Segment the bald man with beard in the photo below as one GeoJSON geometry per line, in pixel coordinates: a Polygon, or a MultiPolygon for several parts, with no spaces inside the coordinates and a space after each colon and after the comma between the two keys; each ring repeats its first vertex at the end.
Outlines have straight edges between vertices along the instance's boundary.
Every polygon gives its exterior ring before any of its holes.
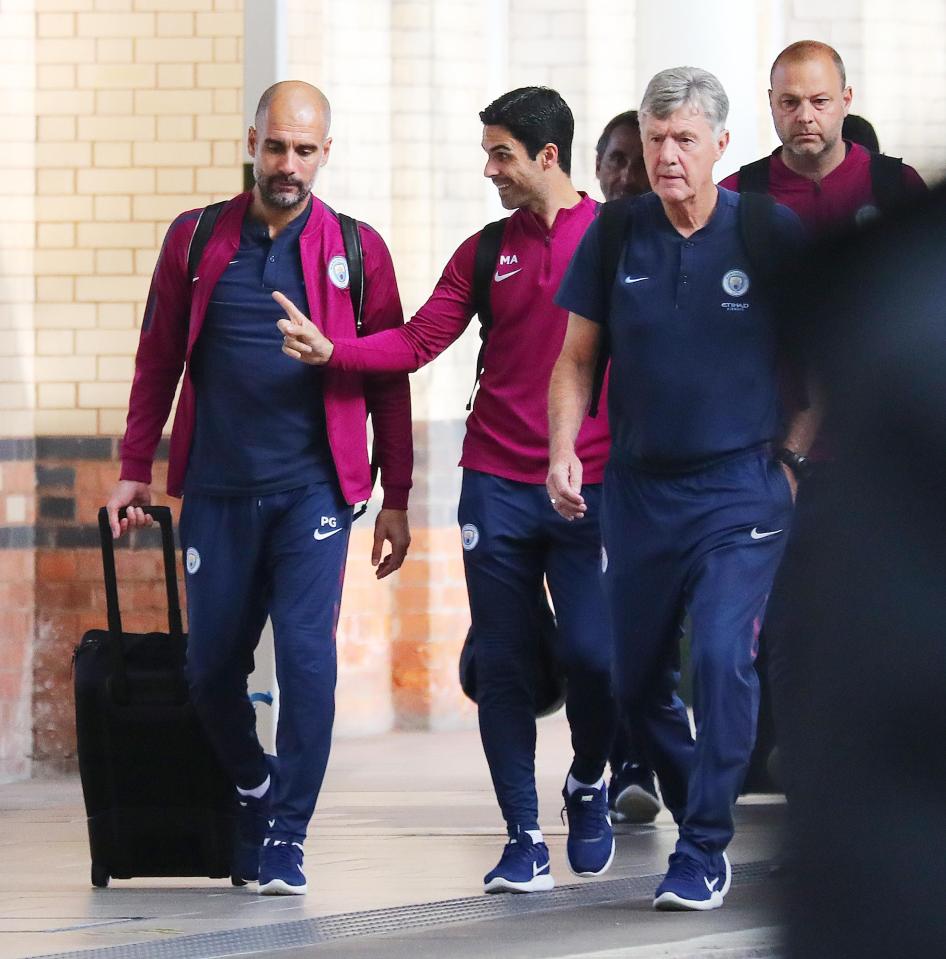
{"type": "MultiPolygon", "coordinates": [[[[180,529],[186,575],[189,630],[187,674],[193,704],[239,796],[234,878],[259,882],[260,893],[300,895],[307,891],[302,848],[328,760],[334,714],[335,633],[354,504],[369,498],[372,484],[367,452],[366,413],[371,415],[384,498],[376,523],[371,561],[380,579],[399,569],[410,543],[406,510],[412,470],[410,395],[406,373],[367,376],[299,365],[283,354],[273,290],[286,291],[335,336],[355,336],[356,322],[346,250],[337,214],[311,194],[318,172],[329,159],[331,111],[324,93],[306,83],[287,80],[264,91],[247,139],[256,185],[223,204],[192,277],[187,263],[201,210],[186,211],[171,223],[157,262],[144,315],[121,455],[121,474],[108,503],[113,537],[152,522],[142,509],[151,503],[151,466],[179,381],[184,376],[170,443],[168,494],[184,497],[180,529]],[[263,755],[246,687],[254,653],[267,617],[272,618],[280,704],[275,757],[263,755]]],[[[359,223],[365,282],[361,319],[366,334],[399,326],[404,322],[390,255],[378,233],[359,223]]]]}

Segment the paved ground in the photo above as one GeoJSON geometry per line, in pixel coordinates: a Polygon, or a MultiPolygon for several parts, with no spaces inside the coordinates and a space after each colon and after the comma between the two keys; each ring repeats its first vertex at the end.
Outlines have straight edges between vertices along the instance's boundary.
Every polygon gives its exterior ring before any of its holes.
{"type": "Polygon", "coordinates": [[[725,908],[709,914],[655,914],[650,907],[651,895],[674,842],[675,829],[665,813],[654,827],[622,827],[612,870],[602,879],[582,882],[569,873],[564,861],[564,829],[559,818],[568,739],[565,724],[558,717],[541,723],[538,765],[542,821],[558,886],[553,893],[518,897],[481,895],[481,877],[497,861],[504,839],[475,732],[398,734],[336,743],[324,790],[305,850],[310,892],[305,898],[267,898],[211,880],[115,880],[107,890],[91,889],[81,790],[76,779],[0,786],[0,959],[86,953],[85,959],[208,959],[230,955],[296,957],[477,957],[501,954],[504,959],[551,957],[709,957],[737,959],[778,954],[778,934],[773,913],[778,883],[767,876],[781,805],[760,799],[739,805],[737,838],[731,852],[737,875],[725,908]]]}

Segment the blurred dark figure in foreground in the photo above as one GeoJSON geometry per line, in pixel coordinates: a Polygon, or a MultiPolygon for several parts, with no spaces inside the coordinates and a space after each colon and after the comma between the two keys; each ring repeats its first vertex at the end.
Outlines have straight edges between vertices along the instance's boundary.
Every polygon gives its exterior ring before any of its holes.
{"type": "Polygon", "coordinates": [[[872,124],[864,117],[854,114],[849,114],[843,119],[842,130],[842,138],[853,143],[857,143],[874,153],[881,153],[878,137],[872,124]]]}
{"type": "Polygon", "coordinates": [[[820,548],[811,555],[809,574],[794,587],[790,612],[802,685],[784,728],[792,747],[784,752],[796,790],[788,811],[796,865],[788,876],[791,956],[811,959],[942,956],[946,951],[946,616],[946,190],[939,188],[913,208],[815,252],[786,285],[784,298],[810,352],[813,372],[826,391],[828,426],[836,439],[837,459],[819,516],[796,515],[796,524],[816,523],[820,548]]]}

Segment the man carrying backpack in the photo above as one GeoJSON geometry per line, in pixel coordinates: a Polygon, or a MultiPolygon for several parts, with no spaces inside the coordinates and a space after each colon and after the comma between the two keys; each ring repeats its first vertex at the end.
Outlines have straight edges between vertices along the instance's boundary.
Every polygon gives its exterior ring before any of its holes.
{"type": "Polygon", "coordinates": [[[318,171],[330,157],[330,107],[323,93],[306,83],[286,81],[265,91],[246,144],[254,162],[255,188],[221,205],[181,214],[169,228],[153,277],[142,326],[122,453],[121,478],[107,503],[114,537],[151,522],[140,509],[150,503],[151,464],[183,370],[183,382],[170,443],[168,493],[184,497],[180,528],[185,564],[189,628],[187,675],[192,701],[223,766],[237,786],[239,831],[233,878],[258,882],[262,894],[305,894],[302,846],[327,764],[334,716],[335,637],[353,506],[372,492],[364,416],[371,413],[385,499],[376,523],[372,560],[380,579],[401,566],[410,540],[406,512],[412,465],[409,383],[406,376],[368,377],[299,367],[284,356],[275,322],[281,313],[269,295],[274,288],[289,291],[334,333],[400,327],[403,317],[390,256],[381,238],[367,226],[347,237],[343,220],[311,193],[318,171]],[[276,737],[278,760],[263,756],[246,682],[267,615],[272,618],[280,708],[276,737]],[[368,282],[353,290],[355,271],[368,282]],[[220,214],[208,236],[205,227],[214,213],[220,214]],[[384,541],[391,542],[391,553],[382,560],[384,541]]]}
{"type": "MultiPolygon", "coordinates": [[[[876,153],[841,136],[854,97],[841,57],[835,49],[818,41],[798,41],[779,53],[771,67],[769,99],[775,131],[783,144],[770,155],[747,165],[721,182],[725,189],[767,194],[794,211],[813,236],[851,229],[927,191],[919,173],[898,158],[876,153]]],[[[771,694],[773,728],[761,728],[753,767],[764,768],[777,735],[779,739],[779,783],[790,795],[792,786],[791,746],[780,740],[788,709],[798,708],[801,677],[795,677],[793,646],[804,638],[790,636],[781,625],[790,612],[791,597],[803,586],[821,545],[817,532],[830,508],[825,497],[833,457],[828,424],[807,457],[794,463],[801,478],[797,507],[800,520],[797,532],[791,536],[769,604],[761,643],[764,680],[763,703],[771,694]]]]}
{"type": "Polygon", "coordinates": [[[734,831],[732,812],[752,749],[759,687],[753,666],[756,637],[791,520],[795,479],[784,459],[807,451],[812,417],[809,411],[796,415],[781,451],[774,446],[780,430],[777,381],[780,337],[756,246],[778,259],[799,242],[801,228],[794,214],[761,198],[747,202],[713,184],[712,170],[728,144],[728,99],[719,81],[705,70],[683,67],[657,73],[648,86],[639,109],[645,162],[653,193],[605,207],[583,238],[555,301],[570,311],[565,344],[552,376],[549,397],[550,465],[546,489],[557,512],[580,526],[588,512],[584,463],[574,441],[592,398],[602,352],[609,343],[611,366],[607,396],[612,440],[601,511],[603,580],[614,635],[615,679],[620,706],[630,714],[644,714],[655,760],[675,767],[688,788],[678,820],[679,839],[653,903],[657,909],[713,909],[722,905],[732,877],[726,850],[734,831]],[[655,697],[678,682],[673,655],[683,614],[690,614],[697,736],[694,746],[681,702],[672,710],[657,709],[655,697]]]}
{"type": "Polygon", "coordinates": [[[477,694],[481,738],[509,839],[498,865],[484,876],[485,892],[533,892],[553,888],[549,854],[540,827],[535,783],[534,602],[546,579],[554,603],[568,684],[566,709],[575,753],[563,790],[569,825],[568,866],[579,876],[601,875],[611,864],[614,847],[603,774],[614,729],[614,711],[610,688],[611,647],[599,579],[600,538],[596,512],[609,440],[604,416],[581,424],[576,444],[587,464],[589,520],[570,525],[550,508],[544,485],[548,434],[546,400],[549,377],[565,336],[567,313],[551,301],[574,250],[596,213],[597,203],[574,189],[569,175],[574,122],[570,109],[555,90],[528,86],[503,95],[481,112],[486,175],[496,186],[503,206],[514,214],[464,241],[450,260],[430,299],[403,328],[359,339],[326,336],[285,298],[278,298],[290,318],[280,322],[288,354],[332,370],[415,370],[436,357],[461,335],[476,311],[492,316],[478,363],[479,389],[467,426],[461,462],[464,472],[458,515],[476,648],[477,694]],[[475,279],[486,264],[485,309],[475,279]]]}
{"type": "Polygon", "coordinates": [[[743,167],[719,183],[724,189],[767,193],[794,211],[812,235],[845,228],[888,209],[912,195],[925,192],[925,184],[917,172],[897,158],[876,153],[842,138],[842,127],[854,96],[841,57],[832,47],[817,41],[799,41],[784,49],[774,61],[770,76],[769,100],[775,130],[782,144],[770,155],[743,167]]]}

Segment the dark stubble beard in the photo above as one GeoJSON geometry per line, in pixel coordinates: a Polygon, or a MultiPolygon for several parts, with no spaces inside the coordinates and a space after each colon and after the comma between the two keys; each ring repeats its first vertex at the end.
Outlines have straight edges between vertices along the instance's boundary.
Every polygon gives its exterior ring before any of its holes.
{"type": "Polygon", "coordinates": [[[284,210],[292,209],[304,203],[308,198],[311,185],[307,185],[295,177],[283,177],[277,174],[265,176],[254,170],[254,177],[264,203],[269,206],[284,210]],[[276,190],[277,185],[294,187],[294,192],[290,193],[280,192],[276,190]]]}

